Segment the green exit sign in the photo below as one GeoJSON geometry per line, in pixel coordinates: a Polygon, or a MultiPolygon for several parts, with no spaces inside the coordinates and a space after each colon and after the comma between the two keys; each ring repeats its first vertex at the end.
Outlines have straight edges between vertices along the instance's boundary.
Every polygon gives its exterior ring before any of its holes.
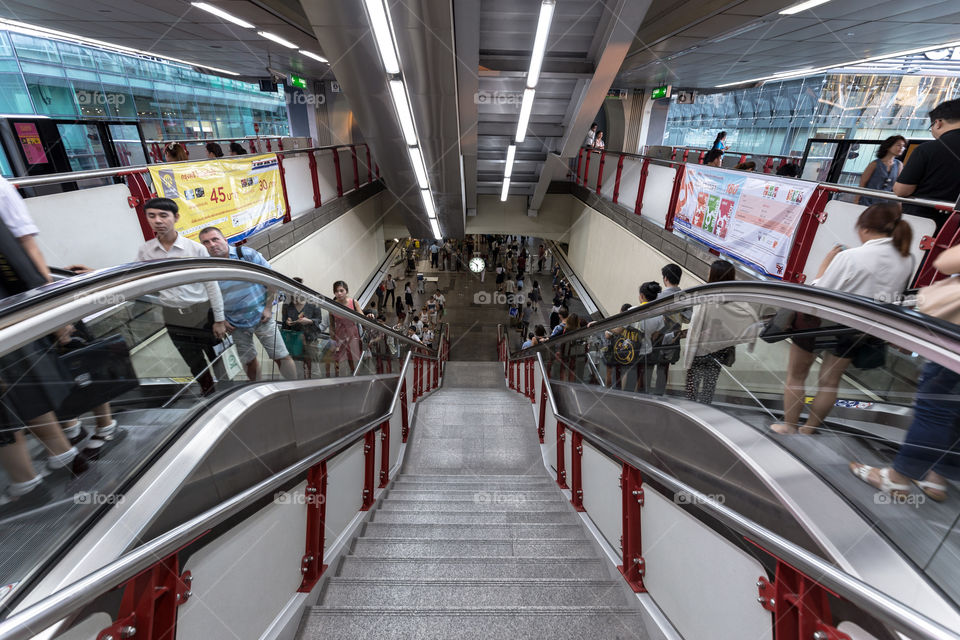
{"type": "Polygon", "coordinates": [[[663,86],[654,88],[651,92],[651,98],[656,99],[669,98],[670,94],[671,86],[667,85],[668,86],[663,86]]]}
{"type": "Polygon", "coordinates": [[[291,74],[290,77],[291,86],[298,88],[305,89],[307,87],[305,79],[297,75],[291,74]]]}

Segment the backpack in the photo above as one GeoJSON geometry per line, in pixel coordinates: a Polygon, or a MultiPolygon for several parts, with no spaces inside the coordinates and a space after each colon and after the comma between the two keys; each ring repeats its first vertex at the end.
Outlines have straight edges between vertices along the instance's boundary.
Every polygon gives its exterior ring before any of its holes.
{"type": "Polygon", "coordinates": [[[637,360],[637,351],[641,345],[642,334],[637,328],[630,326],[624,326],[620,334],[615,334],[611,337],[609,342],[604,351],[604,360],[606,364],[611,365],[630,366],[637,360]]]}

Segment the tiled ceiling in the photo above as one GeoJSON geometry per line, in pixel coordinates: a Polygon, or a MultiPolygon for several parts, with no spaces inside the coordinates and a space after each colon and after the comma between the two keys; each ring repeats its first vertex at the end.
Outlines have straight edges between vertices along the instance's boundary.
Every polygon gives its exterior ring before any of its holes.
{"type": "MultiPolygon", "coordinates": [[[[255,29],[244,29],[194,7],[186,0],[82,0],[75,2],[60,0],[4,0],[0,5],[0,17],[150,52],[158,56],[167,56],[233,71],[247,80],[268,77],[267,67],[319,80],[330,73],[328,65],[304,57],[292,50],[258,36],[255,29]]],[[[255,25],[261,30],[269,31],[319,55],[323,53],[296,1],[272,0],[268,3],[243,0],[210,0],[212,4],[255,25]]]]}
{"type": "Polygon", "coordinates": [[[960,40],[960,2],[954,0],[836,0],[792,16],[779,16],[779,9],[795,4],[796,0],[747,0],[732,3],[728,0],[654,0],[618,77],[616,87],[641,88],[669,84],[684,88],[713,88],[721,84],[751,79],[793,69],[829,66],[863,58],[895,53],[904,50],[938,45],[960,40]],[[752,26],[749,31],[736,32],[752,26]]]}

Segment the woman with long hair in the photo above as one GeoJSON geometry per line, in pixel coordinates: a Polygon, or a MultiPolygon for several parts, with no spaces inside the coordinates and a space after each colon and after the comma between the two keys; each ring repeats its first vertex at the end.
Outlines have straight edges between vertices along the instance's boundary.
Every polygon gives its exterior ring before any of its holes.
{"type": "MultiPolygon", "coordinates": [[[[892,192],[893,187],[904,164],[898,158],[904,153],[906,146],[906,139],[898,134],[887,138],[879,146],[875,160],[868,164],[861,177],[859,187],[892,192]]],[[[866,196],[857,196],[854,201],[867,206],[887,201],[881,198],[874,198],[866,196]]]]}
{"type": "Polygon", "coordinates": [[[725,140],[727,135],[727,131],[720,131],[717,135],[711,147],[711,150],[718,150],[722,152],[726,150],[725,140]]]}
{"type": "MultiPolygon", "coordinates": [[[[347,317],[330,313],[330,333],[335,345],[335,358],[338,376],[352,376],[361,356],[360,330],[358,325],[347,317]]],[[[347,284],[343,281],[336,281],[333,285],[334,301],[343,306],[362,315],[361,310],[354,299],[348,297],[349,290],[347,284]]]]}
{"type": "Polygon", "coordinates": [[[187,161],[189,158],[186,148],[180,143],[175,142],[167,145],[164,149],[165,162],[178,162],[187,161]]]}

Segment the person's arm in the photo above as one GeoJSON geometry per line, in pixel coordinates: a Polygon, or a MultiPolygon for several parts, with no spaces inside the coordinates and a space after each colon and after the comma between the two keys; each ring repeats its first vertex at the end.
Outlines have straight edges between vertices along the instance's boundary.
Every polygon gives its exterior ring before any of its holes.
{"type": "Polygon", "coordinates": [[[223,300],[221,292],[218,283],[214,282],[205,282],[204,285],[208,296],[214,319],[213,328],[214,335],[219,339],[223,339],[232,327],[227,322],[225,318],[223,300]]]}
{"type": "Polygon", "coordinates": [[[35,239],[33,234],[22,236],[18,239],[22,247],[44,279],[48,282],[52,282],[52,278],[43,255],[35,239]]]}
{"type": "Polygon", "coordinates": [[[901,183],[899,180],[893,184],[893,193],[898,196],[903,197],[908,197],[912,195],[916,190],[916,185],[912,185],[901,183]]]}
{"type": "Polygon", "coordinates": [[[822,278],[833,261],[843,250],[842,246],[838,244],[833,247],[827,254],[821,264],[817,274],[814,279],[818,281],[822,278]]]}
{"type": "Polygon", "coordinates": [[[908,197],[914,194],[918,186],[921,182],[926,172],[926,152],[922,145],[914,151],[907,162],[901,170],[893,186],[893,193],[898,196],[903,197],[908,197]]]}
{"type": "MultiPolygon", "coordinates": [[[[877,159],[868,164],[861,177],[859,186],[862,188],[866,188],[866,186],[873,174],[876,168],[877,159]]],[[[857,195],[854,200],[854,204],[859,204],[861,196],[857,195]]]]}
{"type": "Polygon", "coordinates": [[[960,245],[957,245],[942,252],[934,261],[933,266],[942,273],[947,274],[955,274],[960,273],[960,245]]]}

